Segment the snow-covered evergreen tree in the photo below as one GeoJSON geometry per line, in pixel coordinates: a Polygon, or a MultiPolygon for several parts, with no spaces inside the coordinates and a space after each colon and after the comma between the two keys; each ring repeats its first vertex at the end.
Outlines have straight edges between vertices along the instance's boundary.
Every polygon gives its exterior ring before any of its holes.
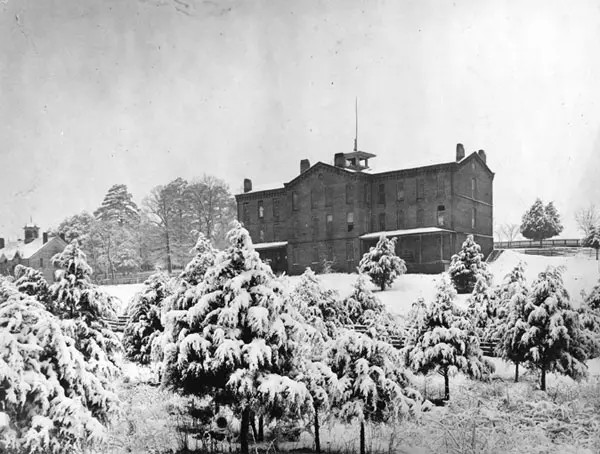
{"type": "Polygon", "coordinates": [[[359,263],[358,271],[368,275],[371,279],[382,291],[391,286],[395,279],[406,272],[405,262],[395,254],[395,249],[396,239],[387,239],[383,234],[375,247],[371,247],[369,251],[364,254],[359,263]]]}
{"type": "Polygon", "coordinates": [[[418,307],[413,308],[414,318],[410,321],[414,328],[406,339],[406,345],[402,351],[407,365],[415,372],[425,374],[435,371],[444,376],[445,384],[445,400],[449,399],[450,390],[449,385],[449,378],[457,372],[461,372],[475,379],[485,378],[493,369],[493,365],[482,357],[482,353],[479,344],[479,338],[467,314],[455,305],[454,300],[456,292],[447,275],[443,274],[441,281],[438,285],[434,301],[428,306],[421,300],[416,303],[418,307]]]}
{"type": "Polygon", "coordinates": [[[296,363],[302,359],[297,354],[304,342],[303,325],[287,311],[282,290],[271,269],[263,263],[254,249],[248,232],[237,222],[228,235],[230,247],[218,254],[214,265],[207,271],[204,282],[194,296],[191,308],[186,312],[187,327],[180,331],[174,344],[169,346],[165,352],[165,368],[164,379],[166,384],[184,393],[212,397],[218,402],[231,406],[241,417],[241,452],[248,453],[248,436],[251,410],[258,415],[267,414],[274,408],[281,409],[285,406],[289,413],[296,414],[311,406],[311,398],[306,385],[296,380],[300,370],[296,363]]]}
{"type": "Polygon", "coordinates": [[[75,346],[84,356],[88,370],[100,376],[111,376],[118,372],[118,353],[123,349],[117,336],[108,326],[104,319],[116,317],[111,297],[102,291],[90,281],[90,276],[92,271],[86,262],[85,256],[74,239],[61,253],[54,256],[53,261],[56,266],[62,268],[59,279],[49,287],[52,301],[52,309],[55,315],[62,320],[61,325],[63,330],[67,335],[75,340],[75,346]]]}
{"type": "Polygon", "coordinates": [[[161,322],[161,305],[172,291],[169,276],[160,272],[152,275],[145,281],[142,289],[133,298],[127,310],[129,319],[123,335],[123,347],[127,358],[141,364],[150,364],[152,357],[152,347],[155,340],[163,331],[163,326],[161,322]]]}
{"type": "Polygon", "coordinates": [[[473,235],[468,235],[459,252],[452,256],[448,272],[455,287],[459,293],[468,293],[472,292],[479,275],[483,276],[487,284],[491,285],[491,275],[484,260],[480,247],[474,240],[473,235]]]}
{"type": "Polygon", "coordinates": [[[523,214],[520,230],[521,234],[526,238],[540,242],[544,239],[557,235],[562,232],[563,227],[560,221],[560,217],[552,201],[544,206],[542,200],[538,198],[530,208],[523,214]]]}
{"type": "Polygon", "coordinates": [[[585,247],[589,247],[595,249],[596,253],[596,260],[600,259],[599,258],[600,242],[600,226],[591,225],[587,234],[583,240],[581,244],[585,247]]]}
{"type": "Polygon", "coordinates": [[[14,284],[18,291],[28,295],[33,296],[46,307],[51,311],[51,303],[49,286],[41,271],[18,264],[14,269],[15,279],[14,284]]]}
{"type": "Polygon", "coordinates": [[[530,366],[539,369],[541,375],[540,386],[541,390],[546,390],[546,372],[557,372],[578,379],[587,375],[585,333],[582,327],[577,313],[572,307],[566,290],[563,283],[562,268],[548,267],[546,271],[540,273],[533,283],[524,308],[524,317],[527,321],[527,327],[520,340],[521,345],[528,349],[525,358],[530,366]]]}
{"type": "Polygon", "coordinates": [[[132,194],[128,192],[127,186],[123,184],[114,184],[107,192],[100,207],[94,213],[95,218],[102,221],[114,221],[121,225],[137,225],[140,220],[139,210],[133,199],[132,194]]]}
{"type": "Polygon", "coordinates": [[[498,303],[498,316],[492,325],[490,338],[498,341],[497,351],[503,360],[513,362],[515,366],[515,383],[519,378],[519,365],[524,362],[528,348],[521,343],[522,336],[528,328],[525,310],[529,293],[524,273],[524,262],[519,262],[515,267],[505,278],[497,293],[498,303]]]}
{"type": "Polygon", "coordinates": [[[104,439],[106,425],[111,415],[118,408],[118,400],[111,385],[117,371],[111,367],[90,369],[86,358],[76,348],[74,339],[64,334],[61,322],[33,297],[20,292],[5,279],[0,279],[0,452],[9,454],[44,453],[53,454],[82,453],[85,447],[104,439]]]}
{"type": "Polygon", "coordinates": [[[392,335],[400,336],[401,332],[400,327],[394,318],[385,306],[369,288],[367,275],[359,274],[353,286],[353,291],[348,297],[344,299],[345,313],[347,317],[349,317],[352,324],[364,325],[367,329],[370,336],[380,340],[387,340],[392,335]]]}
{"type": "Polygon", "coordinates": [[[492,288],[488,285],[488,280],[482,274],[478,274],[476,282],[469,300],[467,312],[480,338],[488,337],[490,328],[498,316],[498,304],[495,293],[492,288]]]}
{"type": "Polygon", "coordinates": [[[398,351],[388,344],[350,330],[344,330],[327,351],[328,361],[337,377],[337,388],[334,398],[333,410],[340,419],[349,423],[360,422],[360,453],[365,454],[365,444],[364,425],[365,421],[376,422],[396,421],[418,411],[421,399],[419,393],[411,388],[407,377],[401,364],[398,351]]]}
{"type": "Polygon", "coordinates": [[[578,309],[581,324],[585,331],[586,349],[588,358],[597,358],[600,354],[600,282],[593,287],[592,291],[588,295],[582,290],[582,303],[578,309]]]}

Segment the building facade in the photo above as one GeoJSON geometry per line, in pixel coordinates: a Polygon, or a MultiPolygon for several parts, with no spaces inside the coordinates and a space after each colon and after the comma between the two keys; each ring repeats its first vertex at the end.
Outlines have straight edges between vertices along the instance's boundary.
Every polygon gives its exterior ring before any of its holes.
{"type": "Polygon", "coordinates": [[[275,271],[299,275],[307,266],[317,270],[326,265],[337,271],[354,272],[363,253],[376,243],[382,234],[396,238],[396,253],[406,261],[408,272],[438,273],[446,269],[453,254],[457,252],[468,235],[472,233],[487,257],[493,247],[493,173],[488,166],[485,152],[481,150],[465,156],[463,144],[457,144],[455,161],[435,165],[376,173],[369,169],[368,161],[376,156],[365,152],[339,153],[334,156],[334,165],[319,162],[311,166],[307,159],[300,162],[300,175],[278,187],[253,190],[252,180],[244,180],[244,193],[236,195],[238,218],[249,232],[257,250],[263,259],[268,261],[275,271]]]}
{"type": "Polygon", "coordinates": [[[17,265],[21,264],[38,270],[42,272],[46,280],[51,283],[54,281],[54,273],[57,269],[52,262],[52,256],[63,251],[67,244],[64,240],[57,236],[49,237],[48,233],[44,232],[40,238],[39,233],[39,227],[33,224],[29,224],[24,227],[24,239],[12,242],[6,242],[4,238],[0,238],[0,275],[14,275],[14,271],[17,265]]]}

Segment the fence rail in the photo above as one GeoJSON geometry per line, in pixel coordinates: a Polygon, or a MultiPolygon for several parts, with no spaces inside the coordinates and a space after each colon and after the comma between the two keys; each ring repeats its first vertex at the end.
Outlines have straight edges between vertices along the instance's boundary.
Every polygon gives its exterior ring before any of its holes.
{"type": "MultiPolygon", "coordinates": [[[[98,285],[116,285],[133,284],[137,284],[145,282],[151,275],[156,273],[158,271],[142,271],[144,272],[133,273],[125,275],[115,276],[115,278],[107,277],[96,277],[92,280],[98,285]]],[[[178,269],[171,272],[170,276],[178,276],[182,270],[178,269]]]]}
{"type": "Polygon", "coordinates": [[[551,239],[549,240],[536,241],[530,240],[508,241],[502,241],[494,242],[494,249],[508,249],[531,248],[540,248],[563,247],[581,247],[581,243],[580,239],[551,239]]]}

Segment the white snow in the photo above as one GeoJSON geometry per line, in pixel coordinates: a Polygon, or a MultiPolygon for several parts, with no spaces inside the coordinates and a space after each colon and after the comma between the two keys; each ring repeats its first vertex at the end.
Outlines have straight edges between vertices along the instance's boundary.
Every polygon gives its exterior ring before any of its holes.
{"type": "Polygon", "coordinates": [[[100,289],[104,291],[108,294],[118,299],[116,309],[117,315],[125,315],[125,313],[127,306],[135,294],[142,290],[143,284],[138,284],[109,285],[100,286],[100,289]]]}
{"type": "Polygon", "coordinates": [[[406,235],[421,234],[435,233],[446,232],[452,232],[451,230],[439,228],[440,227],[426,227],[422,228],[404,229],[397,230],[376,232],[365,234],[359,237],[362,239],[376,239],[383,235],[390,237],[406,235]]]}

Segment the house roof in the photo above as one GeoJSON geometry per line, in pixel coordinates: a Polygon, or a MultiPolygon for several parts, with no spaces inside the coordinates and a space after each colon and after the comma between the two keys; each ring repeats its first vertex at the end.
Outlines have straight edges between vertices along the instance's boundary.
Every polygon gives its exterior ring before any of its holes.
{"type": "Polygon", "coordinates": [[[0,249],[0,260],[5,259],[8,261],[13,260],[17,254],[21,259],[29,259],[53,240],[58,237],[50,238],[47,243],[43,243],[43,237],[39,237],[26,244],[21,241],[8,242],[4,248],[0,249]]]}
{"type": "Polygon", "coordinates": [[[424,227],[422,228],[405,229],[386,231],[382,231],[365,234],[359,237],[362,239],[377,239],[383,235],[387,237],[404,236],[418,234],[426,234],[446,232],[450,233],[454,231],[437,227],[424,227]]]}

